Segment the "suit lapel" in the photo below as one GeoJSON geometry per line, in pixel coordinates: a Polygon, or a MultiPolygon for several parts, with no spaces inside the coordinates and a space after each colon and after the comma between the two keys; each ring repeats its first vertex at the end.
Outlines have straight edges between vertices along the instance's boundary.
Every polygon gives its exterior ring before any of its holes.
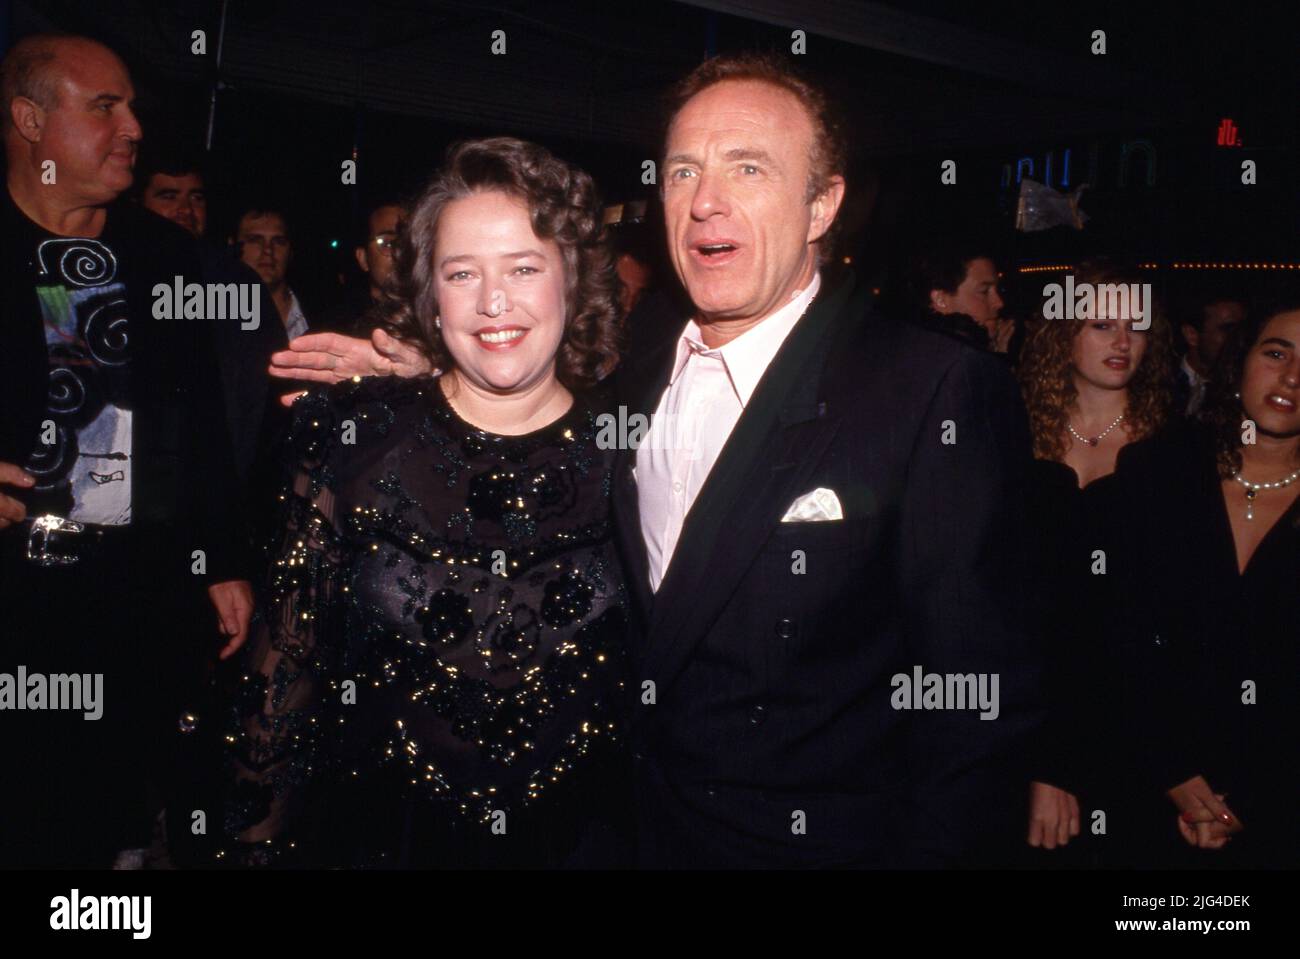
{"type": "Polygon", "coordinates": [[[820,401],[821,376],[835,327],[863,311],[848,309],[852,286],[847,282],[815,304],[788,337],[761,380],[689,512],[672,559],[654,600],[645,654],[647,675],[664,687],[671,682],[727,602],[791,500],[805,491],[802,487],[841,423],[841,414],[820,401]]]}
{"type": "MultiPolygon", "coordinates": [[[[620,449],[615,461],[614,472],[613,508],[616,540],[636,610],[643,623],[648,621],[654,598],[649,586],[648,559],[640,524],[638,491],[634,473],[636,449],[620,449]]],[[[627,365],[619,374],[616,407],[611,413],[618,419],[622,407],[627,418],[639,413],[649,421],[668,382],[676,352],[678,337],[673,337],[648,354],[641,362],[627,365]]]]}
{"type": "Polygon", "coordinates": [[[632,470],[635,460],[634,452],[624,450],[619,452],[614,469],[613,511],[616,543],[625,572],[625,577],[637,614],[643,622],[647,622],[654,599],[649,587],[648,559],[639,521],[639,502],[636,483],[632,470]]]}

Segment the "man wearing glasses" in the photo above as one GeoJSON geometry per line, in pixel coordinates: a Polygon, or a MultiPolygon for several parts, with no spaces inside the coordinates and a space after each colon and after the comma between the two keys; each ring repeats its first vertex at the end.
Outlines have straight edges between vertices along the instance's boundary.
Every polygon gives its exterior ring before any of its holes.
{"type": "Polygon", "coordinates": [[[343,333],[353,337],[367,335],[372,328],[363,317],[378,300],[382,287],[394,273],[394,258],[400,220],[405,212],[396,198],[386,196],[369,205],[354,227],[355,243],[353,253],[361,275],[357,282],[350,282],[333,303],[313,316],[312,331],[318,333],[323,331],[343,333]]]}
{"type": "Polygon", "coordinates": [[[390,279],[394,271],[394,254],[399,224],[403,214],[403,208],[396,202],[384,202],[372,207],[367,219],[367,233],[354,252],[358,266],[368,277],[370,303],[379,299],[381,289],[390,279]]]}

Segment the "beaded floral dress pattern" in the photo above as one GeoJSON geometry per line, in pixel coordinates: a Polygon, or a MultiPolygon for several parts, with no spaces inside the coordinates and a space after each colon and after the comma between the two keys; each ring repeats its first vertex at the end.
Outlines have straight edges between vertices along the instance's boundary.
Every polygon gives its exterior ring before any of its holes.
{"type": "Polygon", "coordinates": [[[622,732],[625,602],[610,526],[612,452],[597,448],[595,416],[580,399],[561,419],[527,436],[495,436],[459,420],[433,379],[416,380],[368,379],[312,393],[297,402],[289,450],[297,469],[283,494],[284,536],[274,555],[265,623],[241,683],[236,731],[231,734],[239,786],[228,829],[256,842],[277,837],[292,824],[295,802],[305,788],[336,777],[380,777],[407,798],[440,801],[454,814],[486,822],[496,813],[538,803],[582,763],[596,761],[622,732]]]}

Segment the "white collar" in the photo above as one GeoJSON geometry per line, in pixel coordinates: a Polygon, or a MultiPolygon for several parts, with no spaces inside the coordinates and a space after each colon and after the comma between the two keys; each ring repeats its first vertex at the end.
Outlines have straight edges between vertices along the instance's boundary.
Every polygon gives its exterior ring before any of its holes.
{"type": "Polygon", "coordinates": [[[1192,387],[1199,387],[1202,383],[1206,382],[1208,378],[1203,376],[1194,369],[1188,361],[1188,357],[1184,354],[1181,363],[1181,368],[1186,374],[1192,387]]]}
{"type": "Polygon", "coordinates": [[[689,320],[678,341],[675,361],[669,382],[674,383],[682,372],[691,353],[695,352],[721,358],[742,407],[746,406],[767,368],[794,327],[804,314],[820,288],[820,274],[816,273],[809,285],[794,294],[789,302],[734,339],[715,349],[705,346],[699,324],[693,319],[689,320]]]}

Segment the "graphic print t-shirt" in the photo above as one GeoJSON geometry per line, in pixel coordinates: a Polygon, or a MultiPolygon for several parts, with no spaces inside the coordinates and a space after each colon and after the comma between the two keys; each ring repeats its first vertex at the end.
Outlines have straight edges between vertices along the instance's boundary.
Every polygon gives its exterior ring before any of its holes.
{"type": "Polygon", "coordinates": [[[36,290],[42,316],[50,368],[46,411],[34,453],[25,468],[37,478],[28,515],[50,513],[84,523],[121,527],[131,522],[131,467],[132,443],[129,374],[128,316],[125,285],[119,278],[119,263],[113,251],[98,239],[45,236],[39,240],[35,254],[36,290]]]}

